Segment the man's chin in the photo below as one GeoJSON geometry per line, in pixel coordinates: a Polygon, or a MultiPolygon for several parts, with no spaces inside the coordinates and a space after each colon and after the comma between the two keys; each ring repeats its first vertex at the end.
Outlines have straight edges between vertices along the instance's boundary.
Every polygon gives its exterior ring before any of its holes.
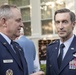
{"type": "Polygon", "coordinates": [[[63,35],[59,35],[60,38],[65,38],[67,36],[63,35]]]}

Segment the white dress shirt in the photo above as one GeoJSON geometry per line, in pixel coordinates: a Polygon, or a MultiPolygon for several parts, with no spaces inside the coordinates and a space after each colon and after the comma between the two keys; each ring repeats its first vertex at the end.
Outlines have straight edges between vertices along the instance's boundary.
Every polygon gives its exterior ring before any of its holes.
{"type": "MultiPolygon", "coordinates": [[[[63,49],[63,58],[62,58],[63,60],[69,48],[74,37],[74,34],[71,38],[64,42],[65,47],[63,49]]],[[[61,44],[62,44],[61,40],[60,43],[61,44]]],[[[59,52],[60,52],[60,51],[59,50],[59,52]]]]}
{"type": "Polygon", "coordinates": [[[35,72],[39,71],[40,69],[40,67],[38,55],[36,52],[36,56],[34,62],[34,68],[35,72]]]}
{"type": "Polygon", "coordinates": [[[10,45],[11,41],[5,34],[4,34],[0,32],[0,33],[10,45]]]}

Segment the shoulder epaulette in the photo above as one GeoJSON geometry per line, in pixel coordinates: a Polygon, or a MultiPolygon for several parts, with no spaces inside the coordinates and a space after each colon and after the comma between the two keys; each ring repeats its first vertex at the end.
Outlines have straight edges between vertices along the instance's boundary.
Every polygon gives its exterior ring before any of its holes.
{"type": "Polygon", "coordinates": [[[57,43],[58,42],[60,41],[58,40],[56,40],[47,45],[49,46],[57,43]]]}

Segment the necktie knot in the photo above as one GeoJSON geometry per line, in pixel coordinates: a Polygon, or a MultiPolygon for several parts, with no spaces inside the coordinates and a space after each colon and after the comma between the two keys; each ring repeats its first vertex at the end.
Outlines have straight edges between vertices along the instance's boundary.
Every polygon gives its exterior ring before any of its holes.
{"type": "Polygon", "coordinates": [[[62,43],[61,45],[60,45],[61,50],[62,49],[66,46],[62,43]]]}
{"type": "Polygon", "coordinates": [[[10,43],[12,48],[15,53],[16,53],[16,49],[17,50],[15,43],[17,42],[14,42],[12,39],[10,43]]]}
{"type": "Polygon", "coordinates": [[[11,42],[12,45],[15,44],[15,43],[12,39],[11,42]]]}

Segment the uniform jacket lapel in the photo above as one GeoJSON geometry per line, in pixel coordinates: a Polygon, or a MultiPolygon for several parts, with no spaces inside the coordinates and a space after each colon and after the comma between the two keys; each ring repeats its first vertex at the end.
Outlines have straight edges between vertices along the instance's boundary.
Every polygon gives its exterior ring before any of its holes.
{"type": "Polygon", "coordinates": [[[68,50],[68,51],[65,56],[61,65],[60,72],[59,73],[63,72],[62,71],[68,64],[74,57],[73,56],[74,53],[76,53],[76,36],[75,36],[68,50]]]}
{"type": "Polygon", "coordinates": [[[22,48],[19,46],[18,48],[20,56],[21,57],[22,63],[24,70],[24,75],[27,74],[28,75],[28,68],[26,60],[24,56],[24,54],[22,48]]]}
{"type": "Polygon", "coordinates": [[[52,65],[56,68],[54,68],[56,73],[58,73],[59,72],[57,60],[58,53],[59,47],[59,40],[56,41],[57,45],[56,43],[55,46],[52,48],[53,50],[52,49],[53,53],[51,57],[52,59],[53,57],[52,61],[52,65]]]}
{"type": "Polygon", "coordinates": [[[19,60],[18,60],[16,55],[9,44],[8,43],[2,36],[1,34],[0,37],[0,42],[2,42],[2,43],[6,48],[9,53],[10,53],[17,63],[22,70],[21,64],[20,66],[19,60]]]}

